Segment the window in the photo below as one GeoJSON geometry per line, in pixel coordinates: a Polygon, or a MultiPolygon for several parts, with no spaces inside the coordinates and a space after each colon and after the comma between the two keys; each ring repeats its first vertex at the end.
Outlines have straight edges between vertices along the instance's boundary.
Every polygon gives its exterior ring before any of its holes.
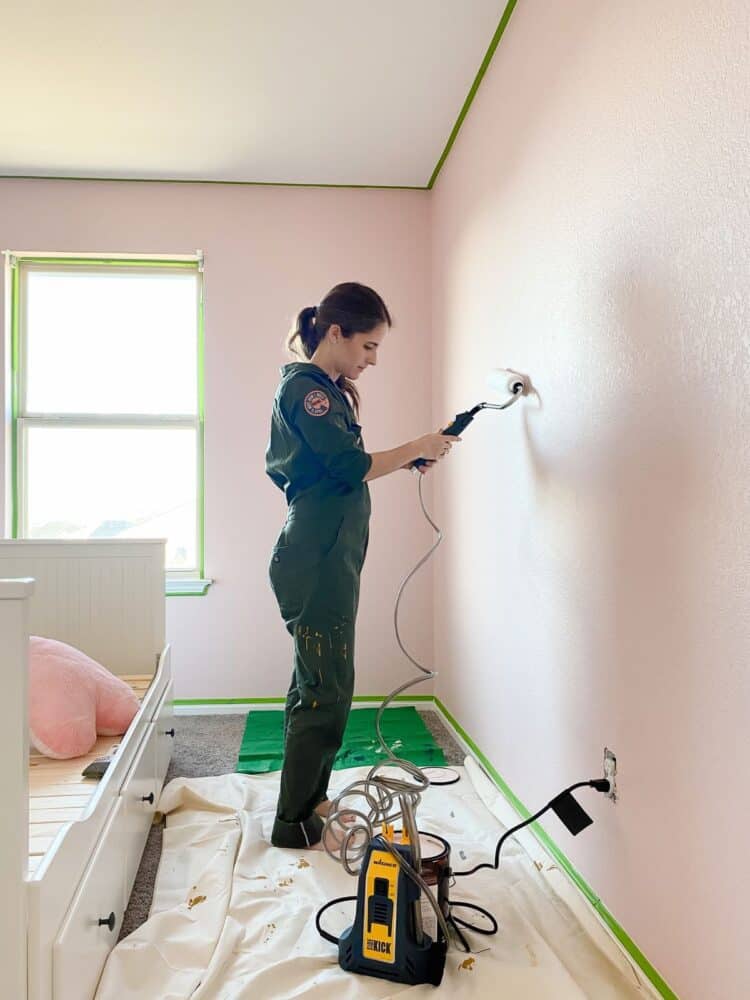
{"type": "Polygon", "coordinates": [[[90,538],[165,537],[169,592],[203,592],[202,256],[165,259],[8,254],[11,292],[11,536],[29,538],[90,538]]]}

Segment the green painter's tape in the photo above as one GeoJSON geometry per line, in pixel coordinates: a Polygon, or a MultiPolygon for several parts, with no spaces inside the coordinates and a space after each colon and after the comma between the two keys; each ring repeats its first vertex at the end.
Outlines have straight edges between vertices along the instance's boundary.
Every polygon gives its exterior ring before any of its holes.
{"type": "MultiPolygon", "coordinates": [[[[205,297],[204,276],[202,272],[198,275],[200,283],[200,297],[198,305],[198,327],[197,331],[198,341],[197,347],[198,353],[197,375],[198,381],[198,465],[197,474],[199,478],[198,501],[199,506],[198,515],[199,545],[198,559],[200,579],[205,578],[205,437],[204,429],[205,423],[204,366],[205,355],[204,340],[204,309],[205,297]]],[[[199,596],[206,595],[206,587],[199,596]]]]}
{"type": "Polygon", "coordinates": [[[198,266],[198,261],[178,261],[166,259],[124,259],[101,257],[36,257],[21,255],[16,258],[19,263],[46,264],[58,266],[74,265],[79,268],[81,265],[115,267],[141,267],[148,268],[152,267],[177,269],[196,270],[198,266]]]}
{"type": "MultiPolygon", "coordinates": [[[[174,699],[174,705],[196,705],[245,704],[249,705],[256,704],[284,704],[286,699],[282,697],[270,697],[268,698],[213,699],[208,698],[186,699],[174,699]]],[[[393,701],[406,701],[411,702],[422,701],[434,702],[433,696],[409,696],[404,695],[396,697],[393,701]]],[[[371,696],[357,696],[353,697],[353,702],[383,702],[385,695],[373,695],[371,696]]]]}
{"type": "Polygon", "coordinates": [[[493,55],[506,28],[518,0],[509,0],[481,65],[461,110],[441,156],[427,185],[427,189],[432,189],[443,165],[454,143],[460,129],[492,59],[493,55]]]}
{"type": "MultiPolygon", "coordinates": [[[[674,992],[625,931],[543,828],[537,822],[528,826],[530,830],[594,908],[610,931],[665,1000],[680,1000],[674,992]]],[[[470,748],[507,800],[522,819],[528,819],[532,814],[518,798],[474,742],[462,728],[438,698],[434,698],[435,703],[446,718],[470,748]]]]}
{"type": "Polygon", "coordinates": [[[153,178],[137,178],[121,177],[113,178],[91,177],[76,177],[33,175],[0,175],[0,180],[53,180],[87,182],[100,182],[166,184],[224,185],[262,187],[346,189],[387,190],[401,190],[416,191],[425,190],[425,186],[409,185],[332,184],[322,183],[271,182],[248,181],[153,178]]]}
{"type": "MultiPolygon", "coordinates": [[[[433,695],[400,695],[389,700],[393,701],[424,702],[434,702],[433,695]]],[[[386,695],[379,695],[375,696],[354,696],[353,702],[376,701],[381,702],[385,699],[386,695]]]]}
{"type": "Polygon", "coordinates": [[[11,538],[18,538],[18,437],[19,373],[20,287],[20,274],[18,266],[14,266],[12,271],[11,290],[11,433],[11,494],[10,500],[11,506],[11,538]]]}
{"type": "Polygon", "coordinates": [[[279,697],[271,698],[221,698],[215,699],[209,698],[187,699],[174,699],[173,703],[175,706],[204,705],[229,705],[238,704],[242,705],[261,704],[284,704],[286,699],[279,697]]]}

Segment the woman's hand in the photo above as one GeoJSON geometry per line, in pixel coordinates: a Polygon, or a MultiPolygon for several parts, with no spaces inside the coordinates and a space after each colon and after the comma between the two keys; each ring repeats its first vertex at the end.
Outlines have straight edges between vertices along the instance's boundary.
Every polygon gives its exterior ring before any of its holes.
{"type": "Polygon", "coordinates": [[[423,460],[424,464],[416,466],[412,460],[399,468],[409,471],[417,471],[423,475],[430,471],[436,463],[432,461],[423,460]]]}
{"type": "Polygon", "coordinates": [[[461,441],[460,437],[442,434],[442,429],[436,433],[425,435],[414,442],[419,452],[419,457],[425,463],[416,467],[412,461],[401,467],[408,470],[417,469],[421,474],[425,474],[434,466],[437,461],[446,456],[455,441],[461,441]]]}
{"type": "Polygon", "coordinates": [[[416,467],[421,474],[427,471],[440,459],[446,455],[454,443],[461,440],[461,438],[445,434],[440,431],[410,441],[394,449],[382,452],[374,452],[370,454],[371,462],[370,468],[363,480],[367,482],[401,469],[413,469],[415,460],[422,459],[425,464],[416,467]]]}
{"type": "Polygon", "coordinates": [[[435,462],[446,456],[455,442],[461,441],[460,437],[446,435],[440,432],[425,435],[416,441],[419,451],[419,457],[431,462],[435,462]]]}

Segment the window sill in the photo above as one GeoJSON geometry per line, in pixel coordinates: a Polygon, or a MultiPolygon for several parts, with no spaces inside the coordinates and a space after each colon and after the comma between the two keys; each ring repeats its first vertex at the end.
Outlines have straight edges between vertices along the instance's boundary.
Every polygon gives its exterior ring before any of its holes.
{"type": "Polygon", "coordinates": [[[166,578],[166,597],[189,596],[204,596],[214,581],[211,579],[174,579],[166,578]]]}

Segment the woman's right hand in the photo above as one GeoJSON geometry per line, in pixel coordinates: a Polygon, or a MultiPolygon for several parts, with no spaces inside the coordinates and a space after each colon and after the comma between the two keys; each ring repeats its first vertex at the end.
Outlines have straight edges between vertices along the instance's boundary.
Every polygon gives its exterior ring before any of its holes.
{"type": "Polygon", "coordinates": [[[419,452],[418,457],[431,462],[437,461],[446,456],[455,442],[462,441],[460,437],[450,435],[446,435],[441,432],[421,436],[416,442],[419,452]]]}

